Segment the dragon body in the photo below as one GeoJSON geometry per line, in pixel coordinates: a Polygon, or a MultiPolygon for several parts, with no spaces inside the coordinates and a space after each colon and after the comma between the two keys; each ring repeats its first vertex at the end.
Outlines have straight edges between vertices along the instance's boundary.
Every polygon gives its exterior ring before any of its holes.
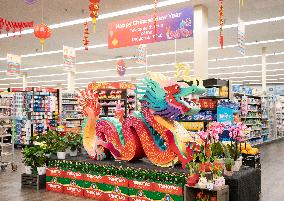
{"type": "Polygon", "coordinates": [[[150,73],[143,81],[143,86],[137,86],[136,93],[142,106],[142,110],[133,112],[132,114],[124,119],[120,117],[109,117],[99,118],[100,108],[97,92],[89,88],[81,92],[80,102],[84,113],[88,119],[84,131],[84,146],[91,158],[98,160],[104,160],[107,156],[106,152],[110,152],[116,160],[134,161],[140,159],[146,156],[150,162],[156,165],[166,167],[170,166],[179,161],[184,165],[189,161],[188,143],[192,141],[191,137],[188,133],[175,119],[179,116],[193,112],[191,110],[198,111],[199,106],[186,97],[190,97],[195,91],[204,92],[203,86],[190,85],[183,83],[171,81],[166,77],[162,75],[154,73],[150,73]],[[199,87],[199,91],[195,89],[199,87]]]}

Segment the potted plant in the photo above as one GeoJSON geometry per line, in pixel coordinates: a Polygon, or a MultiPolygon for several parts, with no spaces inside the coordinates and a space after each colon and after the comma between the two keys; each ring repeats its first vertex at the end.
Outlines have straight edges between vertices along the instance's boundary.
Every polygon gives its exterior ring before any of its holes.
{"type": "Polygon", "coordinates": [[[223,168],[223,164],[219,162],[215,161],[213,166],[214,182],[214,189],[218,189],[223,186],[225,185],[225,180],[223,176],[222,175],[223,168]]]}
{"type": "Polygon", "coordinates": [[[47,157],[43,147],[39,146],[35,146],[34,149],[36,150],[34,156],[34,165],[37,169],[37,171],[38,175],[42,175],[46,173],[46,165],[47,157]]]}
{"type": "Polygon", "coordinates": [[[69,151],[70,156],[77,156],[78,150],[78,149],[82,144],[82,136],[80,134],[71,132],[66,135],[66,137],[68,142],[68,146],[70,149],[70,153],[69,151]]]}
{"type": "Polygon", "coordinates": [[[65,159],[66,155],[66,150],[68,146],[68,143],[65,136],[58,136],[55,143],[54,144],[55,148],[57,152],[57,158],[60,159],[65,159]]]}
{"type": "Polygon", "coordinates": [[[29,147],[28,148],[27,146],[22,149],[23,158],[23,162],[25,166],[25,173],[28,174],[32,174],[33,163],[34,155],[34,150],[29,147]]]}
{"type": "Polygon", "coordinates": [[[199,179],[199,174],[195,172],[197,172],[197,167],[198,167],[197,163],[194,162],[196,161],[193,161],[188,164],[188,165],[190,173],[188,176],[186,182],[187,180],[187,185],[190,186],[194,186],[198,183],[199,179]]]}
{"type": "Polygon", "coordinates": [[[225,164],[225,169],[224,174],[228,176],[232,176],[233,173],[232,168],[235,163],[235,161],[231,158],[225,158],[225,162],[224,160],[225,164]]]}

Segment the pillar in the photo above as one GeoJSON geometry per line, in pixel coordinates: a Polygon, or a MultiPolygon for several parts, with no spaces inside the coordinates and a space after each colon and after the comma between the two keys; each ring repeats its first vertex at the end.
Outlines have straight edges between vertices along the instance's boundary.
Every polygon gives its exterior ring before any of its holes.
{"type": "Polygon", "coordinates": [[[194,42],[194,74],[196,77],[200,77],[203,79],[207,79],[208,77],[208,8],[202,5],[198,5],[194,7],[194,32],[193,36],[194,42]]]}
{"type": "Polygon", "coordinates": [[[22,75],[22,88],[24,91],[27,87],[27,72],[24,72],[22,75]]]}
{"type": "Polygon", "coordinates": [[[262,91],[265,92],[266,92],[266,47],[262,47],[262,91]]]}
{"type": "Polygon", "coordinates": [[[67,90],[70,91],[75,91],[75,72],[73,71],[68,71],[68,75],[67,84],[68,84],[67,86],[67,90]]]}

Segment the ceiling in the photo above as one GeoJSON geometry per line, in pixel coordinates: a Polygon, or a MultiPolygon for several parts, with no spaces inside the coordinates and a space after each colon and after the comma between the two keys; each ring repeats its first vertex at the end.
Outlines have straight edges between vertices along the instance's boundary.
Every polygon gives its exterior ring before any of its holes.
{"type": "MultiPolygon", "coordinates": [[[[238,51],[237,42],[237,27],[228,25],[236,24],[239,15],[238,0],[224,0],[224,15],[225,21],[224,38],[224,49],[219,49],[218,24],[218,1],[206,0],[176,0],[177,4],[158,8],[158,11],[165,11],[202,4],[208,7],[209,33],[209,77],[230,79],[237,83],[248,82],[252,84],[260,83],[261,77],[261,47],[267,47],[267,84],[284,83],[284,0],[262,0],[254,1],[244,0],[244,6],[241,10],[241,17],[246,23],[246,56],[242,56],[238,51]]],[[[90,46],[97,47],[87,50],[77,50],[76,55],[76,87],[85,87],[89,81],[99,81],[129,80],[133,78],[140,79],[145,75],[146,67],[136,64],[131,58],[135,53],[136,46],[117,49],[107,49],[107,27],[110,22],[153,13],[152,9],[140,12],[107,18],[111,14],[119,14],[119,11],[151,4],[154,0],[108,0],[101,2],[100,18],[97,23],[97,33],[90,33],[90,46]],[[115,67],[116,60],[122,57],[126,59],[127,70],[124,77],[119,77],[116,72],[115,67]]],[[[22,55],[22,64],[23,72],[27,72],[28,78],[28,86],[55,86],[59,84],[66,86],[67,82],[67,72],[62,69],[62,45],[78,48],[82,47],[83,31],[83,23],[53,29],[52,37],[46,40],[44,48],[44,55],[41,55],[41,47],[39,42],[32,33],[8,38],[5,34],[0,35],[0,88],[15,87],[22,87],[22,77],[9,77],[5,75],[7,53],[22,55]]],[[[88,0],[70,0],[66,1],[56,0],[44,0],[44,22],[49,25],[81,19],[88,18],[88,0]]],[[[168,41],[148,45],[148,69],[157,72],[166,72],[168,76],[173,76],[175,57],[174,51],[175,47],[174,41],[168,41]]],[[[24,0],[1,0],[0,17],[17,21],[33,21],[37,24],[41,22],[41,5],[40,1],[32,5],[27,5],[24,0]]],[[[193,38],[177,40],[176,52],[176,62],[189,62],[192,67],[190,72],[194,74],[193,53],[193,38]]]]}

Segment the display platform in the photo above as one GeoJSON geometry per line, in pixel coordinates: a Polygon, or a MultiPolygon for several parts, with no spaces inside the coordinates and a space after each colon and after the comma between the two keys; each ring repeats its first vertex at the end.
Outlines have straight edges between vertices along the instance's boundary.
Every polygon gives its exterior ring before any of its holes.
{"type": "Polygon", "coordinates": [[[141,160],[134,163],[113,160],[95,161],[84,155],[81,155],[77,157],[68,158],[64,160],[52,159],[48,162],[48,166],[46,174],[46,190],[51,191],[89,198],[93,198],[96,200],[141,200],[145,201],[149,200],[182,201],[184,192],[183,188],[186,182],[186,179],[188,172],[184,170],[178,165],[171,168],[166,168],[158,167],[144,160],[141,160]]]}

